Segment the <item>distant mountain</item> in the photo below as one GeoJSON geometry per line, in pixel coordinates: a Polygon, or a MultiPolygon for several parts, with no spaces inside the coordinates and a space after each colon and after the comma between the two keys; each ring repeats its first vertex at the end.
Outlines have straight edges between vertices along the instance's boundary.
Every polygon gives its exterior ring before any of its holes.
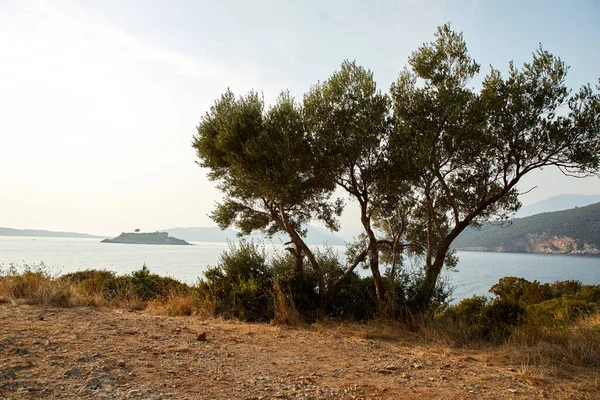
{"type": "Polygon", "coordinates": [[[523,207],[515,214],[514,218],[521,218],[547,212],[551,212],[571,209],[577,207],[582,207],[599,202],[600,202],[600,195],[561,194],[535,203],[528,206],[523,207]]]}
{"type": "Polygon", "coordinates": [[[536,253],[581,254],[600,255],[600,202],[592,205],[562,211],[550,212],[513,220],[509,223],[502,226],[487,223],[480,229],[467,228],[453,243],[453,247],[468,250],[517,252],[536,253]]]}
{"type": "MultiPolygon", "coordinates": [[[[222,230],[218,227],[193,227],[183,228],[179,227],[177,228],[164,229],[160,231],[167,232],[173,236],[187,241],[208,242],[225,242],[229,241],[236,242],[241,238],[237,236],[237,232],[229,229],[222,230]]],[[[325,229],[308,225],[307,232],[306,243],[312,245],[320,245],[324,244],[335,245],[345,245],[345,241],[338,236],[331,233],[325,229]]],[[[290,239],[282,235],[277,235],[271,240],[275,242],[282,241],[286,242],[290,239]]],[[[269,240],[264,235],[254,234],[249,238],[269,240]]]]}
{"type": "Polygon", "coordinates": [[[22,229],[14,229],[10,228],[0,227],[0,236],[10,236],[33,237],[51,237],[74,238],[105,238],[105,236],[98,236],[86,234],[69,232],[59,232],[43,230],[22,229]]]}
{"type": "Polygon", "coordinates": [[[187,241],[208,242],[217,242],[238,241],[235,231],[226,229],[227,230],[222,230],[218,227],[186,227],[188,228],[177,227],[177,228],[163,229],[159,230],[173,236],[187,241]]]}

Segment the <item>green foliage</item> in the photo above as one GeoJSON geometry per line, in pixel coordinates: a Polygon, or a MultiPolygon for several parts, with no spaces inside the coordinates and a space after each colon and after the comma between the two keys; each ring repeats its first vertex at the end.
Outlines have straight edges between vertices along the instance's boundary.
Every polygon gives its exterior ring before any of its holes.
{"type": "Polygon", "coordinates": [[[559,281],[552,284],[541,284],[536,281],[530,282],[522,278],[506,277],[499,280],[489,291],[495,295],[493,301],[479,295],[463,300],[437,316],[438,322],[450,321],[463,328],[462,336],[468,339],[502,341],[510,337],[517,326],[520,330],[520,334],[538,335],[547,328],[556,329],[572,326],[583,317],[600,310],[600,285],[583,285],[577,281],[559,281]]]}
{"type": "Polygon", "coordinates": [[[98,294],[107,299],[114,295],[109,294],[109,288],[113,287],[116,279],[116,274],[113,272],[101,270],[85,270],[66,274],[61,276],[60,280],[74,284],[80,292],[87,296],[92,296],[98,294]]]}
{"type": "Polygon", "coordinates": [[[522,322],[525,309],[518,304],[509,301],[499,300],[491,302],[486,298],[482,296],[474,296],[474,297],[462,300],[459,304],[448,308],[445,312],[438,316],[437,320],[442,323],[445,319],[453,322],[466,331],[461,333],[468,339],[473,339],[489,341],[501,341],[507,338],[510,334],[512,330],[522,322]]]}
{"type": "Polygon", "coordinates": [[[274,281],[278,283],[281,290],[291,296],[291,300],[299,313],[307,320],[312,320],[316,318],[315,311],[319,306],[319,302],[318,283],[313,271],[309,269],[305,270],[305,276],[300,276],[295,266],[295,258],[292,254],[286,253],[285,255],[273,257],[272,261],[274,281]]]}
{"type": "MultiPolygon", "coordinates": [[[[285,91],[270,108],[255,91],[238,98],[228,90],[203,117],[193,141],[201,166],[207,168],[210,179],[218,181],[225,198],[211,216],[222,227],[237,226],[243,235],[259,229],[268,233],[287,232],[295,248],[297,273],[305,280],[303,256],[307,258],[317,280],[321,306],[329,300],[339,285],[330,276],[351,277],[321,264],[302,239],[306,222],[317,219],[335,231],[343,203],[331,199],[337,185],[358,202],[367,245],[351,265],[368,260],[380,308],[385,298],[385,286],[379,270],[380,251],[398,267],[407,251],[423,257],[423,275],[411,304],[422,311],[433,303],[441,270],[456,263],[450,246],[468,226],[478,226],[489,220],[503,220],[519,207],[517,184],[529,172],[552,165],[580,177],[600,172],[600,84],[595,91],[589,84],[573,94],[566,84],[568,68],[562,60],[540,47],[533,55],[531,62],[519,67],[510,62],[506,77],[492,67],[477,90],[470,84],[480,71],[480,66],[470,55],[463,37],[447,24],[439,27],[433,41],[422,45],[409,57],[408,64],[391,88],[389,96],[378,91],[372,72],[348,60],[327,80],[312,87],[300,105],[285,91]],[[373,227],[382,228],[383,237],[373,227]]],[[[520,299],[525,304],[547,298],[546,287],[532,285],[520,299]]],[[[579,246],[588,242],[578,239],[579,246]]]]}
{"type": "Polygon", "coordinates": [[[582,287],[580,292],[575,295],[575,299],[583,300],[587,302],[600,303],[600,284],[598,285],[586,285],[582,287]]]}
{"type": "Polygon", "coordinates": [[[524,306],[534,305],[549,300],[557,298],[567,298],[587,301],[588,302],[596,302],[600,301],[600,285],[583,285],[581,282],[572,280],[558,281],[551,284],[546,283],[542,284],[536,281],[530,282],[522,278],[510,277],[500,278],[499,282],[491,287],[490,292],[494,294],[497,300],[518,303],[524,306]]]}
{"type": "Polygon", "coordinates": [[[567,295],[570,296],[574,296],[580,293],[584,286],[581,282],[573,280],[567,280],[563,281],[557,281],[551,285],[552,297],[559,297],[567,295]]]}
{"type": "Polygon", "coordinates": [[[484,296],[473,296],[473,297],[464,299],[458,304],[449,308],[445,313],[445,316],[456,320],[460,319],[470,325],[477,325],[482,315],[483,311],[489,304],[489,300],[484,296]]]}
{"type": "Polygon", "coordinates": [[[108,281],[115,278],[116,274],[112,271],[100,270],[89,270],[77,271],[72,273],[68,273],[61,276],[59,279],[75,283],[80,283],[86,281],[96,281],[103,282],[108,281]]]}
{"type": "MultiPolygon", "coordinates": [[[[499,282],[491,287],[490,292],[494,294],[499,301],[510,302],[520,304],[524,306],[540,303],[541,302],[553,298],[553,288],[548,284],[540,284],[538,281],[530,282],[522,278],[510,277],[504,277],[499,280],[499,282]]],[[[558,281],[555,285],[561,284],[558,281]]]]}
{"type": "MultiPolygon", "coordinates": [[[[364,278],[353,272],[344,280],[328,305],[325,311],[327,316],[355,320],[365,320],[373,318],[377,313],[377,303],[372,278],[368,277],[364,278]]],[[[317,317],[323,315],[319,310],[319,298],[317,280],[313,273],[309,273],[303,278],[298,276],[294,268],[293,259],[291,255],[273,258],[274,273],[275,279],[284,291],[291,294],[295,307],[306,320],[313,320],[317,317]]],[[[325,280],[329,286],[344,274],[344,269],[337,256],[331,248],[316,252],[316,258],[323,269],[325,280]]]]}
{"type": "Polygon", "coordinates": [[[319,156],[304,128],[301,108],[288,93],[282,93],[274,106],[265,111],[263,99],[254,91],[243,97],[237,98],[229,91],[221,97],[204,117],[198,127],[198,134],[194,137],[193,144],[201,161],[200,165],[209,169],[209,178],[219,182],[219,187],[226,195],[224,203],[219,204],[212,217],[223,228],[236,225],[244,235],[259,229],[271,234],[287,229],[280,214],[285,214],[297,230],[302,223],[315,218],[320,219],[332,228],[336,228],[335,216],[340,212],[339,206],[326,201],[334,187],[330,177],[330,169],[319,156]]]}
{"type": "Polygon", "coordinates": [[[584,300],[576,299],[566,296],[562,296],[535,304],[527,308],[527,317],[530,324],[551,326],[562,325],[575,322],[580,317],[593,311],[598,309],[597,304],[584,300]]]}
{"type": "Polygon", "coordinates": [[[267,258],[264,249],[259,249],[257,245],[251,242],[242,242],[238,245],[230,244],[230,249],[222,254],[218,265],[210,268],[205,272],[205,281],[200,283],[200,290],[209,297],[214,306],[214,313],[231,318],[237,318],[247,321],[264,321],[272,319],[273,315],[271,293],[273,286],[273,268],[267,262],[267,258]]]}
{"type": "Polygon", "coordinates": [[[167,295],[176,290],[182,290],[187,286],[174,279],[167,277],[162,277],[156,274],[151,274],[148,268],[144,265],[142,269],[134,272],[129,276],[120,277],[116,280],[121,280],[130,284],[137,297],[143,300],[147,300],[169,296],[167,295]]]}
{"type": "Polygon", "coordinates": [[[150,300],[165,298],[175,291],[185,291],[190,290],[188,286],[174,279],[150,273],[149,269],[144,265],[141,269],[130,274],[121,276],[117,276],[114,272],[99,270],[87,270],[66,274],[58,278],[62,281],[74,284],[77,290],[89,296],[98,294],[107,301],[110,302],[117,300],[130,299],[134,298],[144,302],[150,300]]]}
{"type": "Polygon", "coordinates": [[[492,219],[504,220],[508,214],[519,208],[517,184],[526,173],[547,166],[556,166],[579,176],[598,173],[600,154],[597,150],[600,143],[600,94],[594,93],[588,84],[572,97],[564,82],[568,69],[563,61],[541,48],[533,56],[533,60],[519,69],[510,63],[507,78],[493,68],[484,79],[480,90],[474,90],[469,83],[479,71],[479,66],[469,55],[462,35],[451,30],[449,24],[438,28],[435,41],[422,45],[409,59],[410,69],[405,69],[391,89],[394,117],[394,128],[390,141],[392,160],[398,160],[399,168],[405,167],[408,153],[411,169],[418,171],[413,194],[418,202],[415,213],[417,226],[409,231],[409,240],[421,244],[426,254],[426,276],[422,291],[423,303],[428,302],[451,245],[466,227],[492,219]],[[557,111],[568,109],[568,113],[557,111]]]}
{"type": "Polygon", "coordinates": [[[516,326],[521,323],[525,310],[520,304],[507,301],[495,301],[483,309],[480,317],[479,324],[480,333],[483,337],[492,339],[498,341],[506,339],[510,334],[512,329],[516,326]]]}

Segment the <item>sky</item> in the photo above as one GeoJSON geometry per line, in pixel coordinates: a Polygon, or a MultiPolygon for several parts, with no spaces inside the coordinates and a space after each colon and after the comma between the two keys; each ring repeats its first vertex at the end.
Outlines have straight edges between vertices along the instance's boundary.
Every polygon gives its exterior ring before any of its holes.
{"type": "MultiPolygon", "coordinates": [[[[71,231],[110,235],[139,228],[145,232],[174,227],[214,226],[208,215],[222,196],[199,166],[191,142],[201,117],[228,87],[240,95],[252,89],[262,92],[268,104],[286,88],[299,99],[314,83],[327,79],[345,59],[354,60],[373,71],[380,89],[385,92],[407,63],[408,56],[423,43],[432,40],[436,27],[450,21],[454,30],[462,31],[472,56],[482,65],[482,73],[488,73],[490,64],[504,72],[512,59],[518,66],[529,59],[540,43],[571,66],[567,83],[574,89],[588,82],[595,84],[600,76],[600,1],[485,1],[479,0],[315,1],[73,0],[0,0],[0,227],[71,231]]],[[[521,191],[537,188],[521,198],[525,205],[562,193],[600,194],[600,178],[570,179],[552,168],[531,174],[521,184],[521,191]]],[[[344,232],[357,232],[359,225],[355,204],[349,204],[342,220],[344,232]]]]}

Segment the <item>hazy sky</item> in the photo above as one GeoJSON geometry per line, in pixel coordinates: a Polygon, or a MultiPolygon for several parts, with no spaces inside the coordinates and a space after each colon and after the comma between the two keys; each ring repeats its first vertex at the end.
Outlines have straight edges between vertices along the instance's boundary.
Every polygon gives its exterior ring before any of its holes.
{"type": "MultiPolygon", "coordinates": [[[[373,70],[381,89],[386,92],[409,56],[421,43],[432,40],[436,26],[450,21],[454,29],[463,32],[471,53],[487,72],[489,63],[504,71],[510,59],[519,64],[530,59],[539,42],[570,65],[569,86],[577,87],[600,77],[600,1],[416,1],[182,1],[116,0],[28,1],[0,0],[0,226],[73,231],[111,235],[137,228],[151,230],[179,226],[214,225],[207,215],[221,196],[195,162],[191,140],[201,116],[228,86],[239,95],[253,88],[262,91],[269,102],[286,87],[299,98],[315,82],[326,79],[345,59],[352,59],[373,70]]],[[[539,187],[521,199],[525,205],[561,193],[600,194],[600,179],[565,179],[558,171],[546,170],[527,179],[521,188],[539,187]]],[[[358,223],[351,213],[344,218],[344,227],[353,231],[358,223]]]]}

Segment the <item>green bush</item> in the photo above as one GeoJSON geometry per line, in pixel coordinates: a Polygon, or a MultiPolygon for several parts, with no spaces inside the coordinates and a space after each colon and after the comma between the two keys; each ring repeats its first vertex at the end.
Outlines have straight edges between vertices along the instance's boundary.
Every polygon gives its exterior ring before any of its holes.
{"type": "Polygon", "coordinates": [[[460,320],[466,323],[474,326],[479,324],[483,311],[489,304],[489,300],[483,296],[473,296],[473,297],[464,299],[458,304],[449,308],[443,315],[456,321],[460,320]]]}
{"type": "Polygon", "coordinates": [[[452,306],[436,317],[436,322],[440,324],[446,323],[463,331],[451,333],[466,340],[502,341],[509,336],[513,328],[522,323],[525,309],[519,304],[504,300],[489,301],[485,296],[474,296],[463,300],[459,304],[452,306]]]}
{"type": "Polygon", "coordinates": [[[277,256],[272,259],[273,275],[274,280],[279,286],[282,292],[287,294],[296,309],[305,320],[314,320],[316,316],[315,311],[319,305],[318,283],[312,268],[305,262],[303,267],[304,276],[300,276],[296,269],[294,255],[287,253],[282,256],[277,256]]]}
{"type": "Polygon", "coordinates": [[[128,275],[118,276],[113,272],[101,270],[85,270],[67,274],[60,277],[61,281],[70,283],[74,285],[78,291],[88,296],[98,295],[110,302],[117,300],[136,299],[145,301],[164,298],[174,291],[186,292],[190,289],[188,286],[174,279],[157,275],[150,272],[145,264],[141,269],[128,275]]]}
{"type": "Polygon", "coordinates": [[[180,291],[184,291],[187,289],[187,285],[183,284],[176,280],[168,277],[162,277],[156,274],[151,274],[145,264],[142,269],[134,272],[129,276],[119,277],[122,279],[129,281],[136,296],[142,300],[148,300],[165,297],[175,290],[180,291]]]}
{"type": "Polygon", "coordinates": [[[511,277],[504,277],[499,280],[499,282],[491,287],[490,292],[496,296],[497,300],[506,302],[517,303],[523,306],[534,304],[550,299],[554,297],[554,292],[553,287],[548,284],[541,284],[536,281],[530,282],[523,278],[511,277]]]}
{"type": "Polygon", "coordinates": [[[581,292],[583,286],[581,282],[573,280],[567,280],[563,281],[558,281],[554,283],[550,286],[552,293],[552,298],[560,297],[565,295],[569,295],[574,296],[581,292]]]}
{"type": "Polygon", "coordinates": [[[377,301],[374,283],[372,277],[361,278],[358,274],[351,274],[341,286],[331,302],[328,314],[332,316],[359,321],[373,319],[377,314],[377,301]]]}
{"type": "Polygon", "coordinates": [[[230,243],[230,249],[222,254],[218,265],[210,268],[204,273],[205,281],[200,283],[200,288],[213,304],[214,312],[218,315],[250,321],[270,320],[273,316],[271,294],[274,282],[272,267],[267,264],[267,259],[264,249],[260,250],[253,242],[240,242],[237,246],[230,243]]]}
{"type": "Polygon", "coordinates": [[[505,340],[510,334],[513,328],[520,324],[523,320],[525,309],[517,303],[501,300],[499,301],[494,301],[483,309],[480,317],[479,326],[481,336],[487,339],[491,339],[497,341],[505,340]]]}
{"type": "Polygon", "coordinates": [[[563,325],[574,322],[584,314],[588,314],[597,309],[594,303],[585,300],[577,299],[564,295],[564,296],[545,301],[531,306],[527,308],[527,316],[529,324],[542,325],[555,325],[559,324],[563,325]]]}
{"type": "Polygon", "coordinates": [[[587,285],[582,287],[580,291],[573,297],[577,299],[582,300],[587,302],[600,303],[600,285],[587,285]]]}
{"type": "Polygon", "coordinates": [[[79,271],[62,275],[59,279],[74,283],[80,283],[86,281],[92,281],[103,282],[108,281],[115,278],[116,274],[114,272],[103,270],[92,270],[88,269],[88,270],[79,271]]]}

